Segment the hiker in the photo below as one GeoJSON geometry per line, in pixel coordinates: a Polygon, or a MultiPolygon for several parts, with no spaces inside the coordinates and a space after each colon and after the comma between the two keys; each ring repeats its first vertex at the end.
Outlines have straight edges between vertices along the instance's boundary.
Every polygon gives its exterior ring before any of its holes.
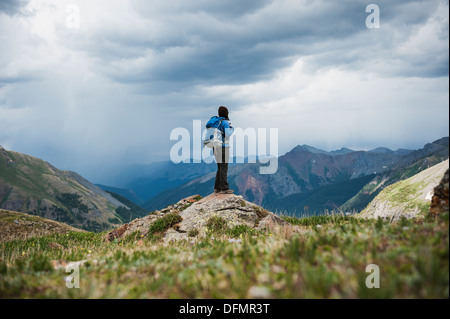
{"type": "Polygon", "coordinates": [[[229,138],[232,134],[234,129],[231,125],[228,115],[229,115],[228,109],[224,106],[220,106],[218,110],[218,116],[214,116],[207,122],[206,127],[209,128],[218,128],[222,134],[221,139],[221,145],[214,146],[213,149],[214,156],[217,163],[217,170],[214,189],[214,193],[228,194],[232,194],[234,191],[230,189],[227,179],[228,170],[229,154],[229,138]]]}

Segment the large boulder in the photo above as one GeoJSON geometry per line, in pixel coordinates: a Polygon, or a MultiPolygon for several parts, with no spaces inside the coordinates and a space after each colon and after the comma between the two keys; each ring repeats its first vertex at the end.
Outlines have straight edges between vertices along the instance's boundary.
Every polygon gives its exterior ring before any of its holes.
{"type": "Polygon", "coordinates": [[[449,212],[449,171],[448,168],[440,182],[439,185],[434,188],[434,193],[431,202],[429,213],[431,215],[439,215],[445,212],[449,212]]]}
{"type": "Polygon", "coordinates": [[[181,217],[181,221],[166,230],[163,236],[166,241],[188,239],[192,236],[198,237],[206,234],[208,223],[213,219],[218,217],[226,223],[226,227],[231,228],[237,225],[245,225],[253,229],[260,230],[292,232],[297,230],[280,217],[270,212],[259,206],[245,200],[240,196],[232,194],[224,194],[214,193],[204,198],[194,195],[186,198],[173,205],[169,206],[163,210],[154,212],[142,218],[136,219],[128,224],[123,225],[107,234],[107,239],[111,241],[117,238],[123,238],[131,234],[138,232],[140,236],[144,237],[148,235],[151,225],[168,214],[177,214],[181,217]]]}

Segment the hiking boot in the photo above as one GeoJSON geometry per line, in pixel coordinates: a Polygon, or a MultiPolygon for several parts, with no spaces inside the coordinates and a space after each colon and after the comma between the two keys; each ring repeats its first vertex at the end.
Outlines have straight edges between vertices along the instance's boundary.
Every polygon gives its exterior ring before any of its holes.
{"type": "Polygon", "coordinates": [[[220,193],[221,191],[217,189],[214,189],[214,193],[220,193]]]}
{"type": "Polygon", "coordinates": [[[235,192],[231,189],[226,189],[228,190],[223,190],[219,192],[222,194],[232,194],[235,192]]]}

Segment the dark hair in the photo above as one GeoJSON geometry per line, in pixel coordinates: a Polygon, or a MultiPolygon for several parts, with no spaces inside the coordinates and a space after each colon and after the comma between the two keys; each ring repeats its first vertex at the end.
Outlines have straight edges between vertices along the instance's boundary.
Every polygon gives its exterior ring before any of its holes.
{"type": "Polygon", "coordinates": [[[218,110],[218,113],[219,117],[224,117],[224,118],[228,119],[229,112],[227,108],[224,106],[220,106],[218,110]]]}

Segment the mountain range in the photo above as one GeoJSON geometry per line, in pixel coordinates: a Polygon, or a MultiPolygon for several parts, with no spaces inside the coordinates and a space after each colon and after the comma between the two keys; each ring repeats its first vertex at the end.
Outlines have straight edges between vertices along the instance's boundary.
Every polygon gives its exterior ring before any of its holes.
{"type": "MultiPolygon", "coordinates": [[[[449,138],[445,137],[425,145],[421,150],[408,150],[402,149],[395,151],[384,148],[378,148],[368,151],[354,151],[344,147],[338,151],[327,152],[307,145],[299,145],[284,155],[279,157],[278,164],[278,171],[271,175],[259,175],[259,164],[238,164],[231,166],[228,173],[230,186],[238,194],[242,195],[246,199],[271,210],[295,215],[317,213],[335,209],[353,210],[360,211],[385,187],[395,182],[409,177],[448,158],[449,152],[449,138]]],[[[215,173],[215,169],[210,173],[198,177],[176,187],[164,190],[144,203],[143,207],[152,210],[160,209],[175,201],[193,194],[208,195],[213,189],[215,173]]]]}
{"type": "MultiPolygon", "coordinates": [[[[194,194],[206,196],[213,192],[216,164],[176,164],[169,162],[162,162],[128,168],[116,176],[123,184],[114,186],[95,185],[75,172],[60,170],[43,160],[28,155],[6,150],[0,146],[0,209],[26,213],[66,223],[77,228],[94,231],[101,231],[146,215],[151,211],[158,210],[194,194]]],[[[327,210],[340,209],[361,211],[386,186],[409,177],[448,158],[450,138],[446,137],[425,145],[421,150],[393,150],[378,148],[368,151],[356,151],[346,148],[329,152],[306,145],[299,145],[278,159],[278,172],[270,175],[259,175],[259,164],[246,163],[229,165],[229,183],[237,195],[242,195],[244,199],[271,210],[296,215],[321,213],[327,210]]]]}
{"type": "MultiPolygon", "coordinates": [[[[121,195],[138,204],[141,205],[156,195],[168,189],[175,188],[196,178],[203,176],[216,170],[216,164],[196,163],[192,162],[175,164],[170,161],[165,161],[146,164],[135,164],[125,167],[117,173],[111,174],[109,179],[112,185],[95,184],[104,190],[114,192],[121,195]]],[[[318,154],[337,155],[351,153],[356,151],[344,147],[338,150],[328,152],[308,145],[302,145],[301,148],[312,153],[318,154]]],[[[380,147],[369,151],[371,153],[382,153],[398,155],[404,155],[413,151],[411,150],[401,149],[394,151],[384,147],[380,147]]],[[[240,158],[241,162],[235,158],[229,166],[240,165],[239,163],[248,163],[251,161],[247,158],[244,159],[240,158]]]]}

